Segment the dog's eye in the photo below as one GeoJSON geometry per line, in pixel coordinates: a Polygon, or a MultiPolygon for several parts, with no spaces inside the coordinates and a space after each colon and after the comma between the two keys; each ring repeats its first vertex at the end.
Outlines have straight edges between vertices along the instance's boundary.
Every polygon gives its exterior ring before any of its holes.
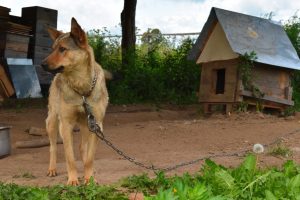
{"type": "Polygon", "coordinates": [[[59,46],[59,52],[63,53],[66,49],[67,50],[66,48],[61,46],[60,48],[59,46]]]}

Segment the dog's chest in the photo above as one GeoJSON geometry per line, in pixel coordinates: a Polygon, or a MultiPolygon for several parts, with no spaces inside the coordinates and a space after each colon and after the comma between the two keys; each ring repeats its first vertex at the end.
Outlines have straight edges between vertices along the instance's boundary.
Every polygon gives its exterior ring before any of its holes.
{"type": "Polygon", "coordinates": [[[83,104],[83,100],[81,96],[73,91],[69,90],[63,90],[62,92],[62,96],[63,100],[66,104],[70,104],[76,106],[82,105],[83,104]]]}
{"type": "MultiPolygon", "coordinates": [[[[66,85],[65,85],[61,87],[61,96],[63,101],[67,104],[71,104],[75,106],[82,105],[83,103],[83,97],[73,90],[73,89],[66,85]]],[[[96,94],[98,93],[93,93],[93,96],[92,94],[90,98],[89,96],[89,101],[94,102],[92,103],[99,101],[99,95],[96,94]]]]}
{"type": "MultiPolygon", "coordinates": [[[[75,108],[76,111],[75,112],[79,114],[84,114],[85,112],[85,110],[83,104],[83,97],[81,96],[77,93],[67,88],[62,88],[61,95],[62,101],[64,101],[64,105],[69,106],[75,108]]],[[[96,95],[93,95],[87,98],[87,102],[88,102],[90,107],[92,108],[96,105],[94,104],[99,101],[96,95]]]]}

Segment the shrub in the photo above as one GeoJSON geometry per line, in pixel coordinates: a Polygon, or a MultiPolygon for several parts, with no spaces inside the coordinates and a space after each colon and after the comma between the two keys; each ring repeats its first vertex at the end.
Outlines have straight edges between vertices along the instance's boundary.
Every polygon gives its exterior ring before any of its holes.
{"type": "MultiPolygon", "coordinates": [[[[122,68],[121,55],[119,40],[115,38],[110,38],[106,39],[104,35],[105,31],[95,30],[89,32],[89,40],[90,44],[94,49],[96,60],[105,68],[113,72],[117,72],[122,74],[122,79],[116,81],[108,82],[108,88],[111,102],[115,104],[142,103],[148,102],[153,103],[169,103],[182,104],[195,103],[197,100],[196,93],[199,87],[200,75],[200,67],[193,62],[186,59],[187,54],[192,47],[194,41],[189,38],[182,41],[176,47],[161,36],[157,36],[153,39],[142,40],[142,43],[137,45],[134,60],[132,65],[122,68]]],[[[158,34],[162,34],[158,31],[154,32],[158,34]]],[[[149,31],[154,31],[150,29],[149,31]]]]}

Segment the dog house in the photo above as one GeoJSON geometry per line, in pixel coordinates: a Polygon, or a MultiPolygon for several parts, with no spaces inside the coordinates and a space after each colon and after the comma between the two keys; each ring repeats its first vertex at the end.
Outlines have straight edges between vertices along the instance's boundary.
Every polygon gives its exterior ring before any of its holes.
{"type": "Polygon", "coordinates": [[[292,96],[291,77],[292,71],[300,69],[300,62],[297,53],[282,26],[267,19],[260,18],[217,8],[212,8],[209,16],[196,42],[188,56],[192,60],[201,65],[201,73],[199,97],[199,102],[204,105],[205,112],[210,112],[211,105],[222,105],[226,106],[226,112],[232,111],[232,106],[245,102],[248,104],[256,104],[258,100],[253,91],[247,89],[243,85],[239,71],[240,56],[246,53],[255,52],[257,57],[253,64],[252,73],[253,78],[252,83],[264,94],[259,99],[263,107],[269,107],[282,110],[289,106],[293,106],[292,96]]]}

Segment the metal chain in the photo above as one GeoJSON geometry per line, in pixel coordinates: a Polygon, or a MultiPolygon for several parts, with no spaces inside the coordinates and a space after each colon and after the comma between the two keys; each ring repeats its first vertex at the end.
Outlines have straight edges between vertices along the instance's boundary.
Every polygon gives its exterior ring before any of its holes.
{"type": "MultiPolygon", "coordinates": [[[[126,160],[138,166],[149,170],[158,171],[163,171],[165,172],[170,171],[186,166],[192,165],[204,160],[209,159],[220,157],[226,157],[237,156],[241,157],[245,155],[247,153],[251,151],[251,149],[245,149],[237,152],[218,154],[208,156],[204,156],[190,161],[184,162],[179,163],[175,165],[167,167],[157,167],[153,165],[148,165],[138,161],[134,158],[131,156],[129,156],[123,151],[118,148],[107,139],[106,139],[104,134],[100,127],[96,122],[95,118],[92,113],[90,105],[87,102],[85,97],[83,97],[83,106],[87,115],[87,117],[88,127],[91,132],[96,134],[97,137],[101,140],[105,142],[105,144],[111,148],[118,154],[126,160]]],[[[281,136],[276,138],[271,142],[264,145],[262,146],[267,147],[268,147],[278,143],[285,137],[287,137],[295,134],[299,132],[300,132],[300,128],[295,130],[287,133],[281,136]]]]}
{"type": "Polygon", "coordinates": [[[83,94],[76,89],[77,88],[72,87],[72,86],[67,80],[67,82],[72,89],[83,98],[85,98],[91,95],[92,92],[96,85],[98,78],[98,74],[95,68],[94,71],[94,76],[92,81],[91,86],[88,92],[87,92],[83,94]]]}

